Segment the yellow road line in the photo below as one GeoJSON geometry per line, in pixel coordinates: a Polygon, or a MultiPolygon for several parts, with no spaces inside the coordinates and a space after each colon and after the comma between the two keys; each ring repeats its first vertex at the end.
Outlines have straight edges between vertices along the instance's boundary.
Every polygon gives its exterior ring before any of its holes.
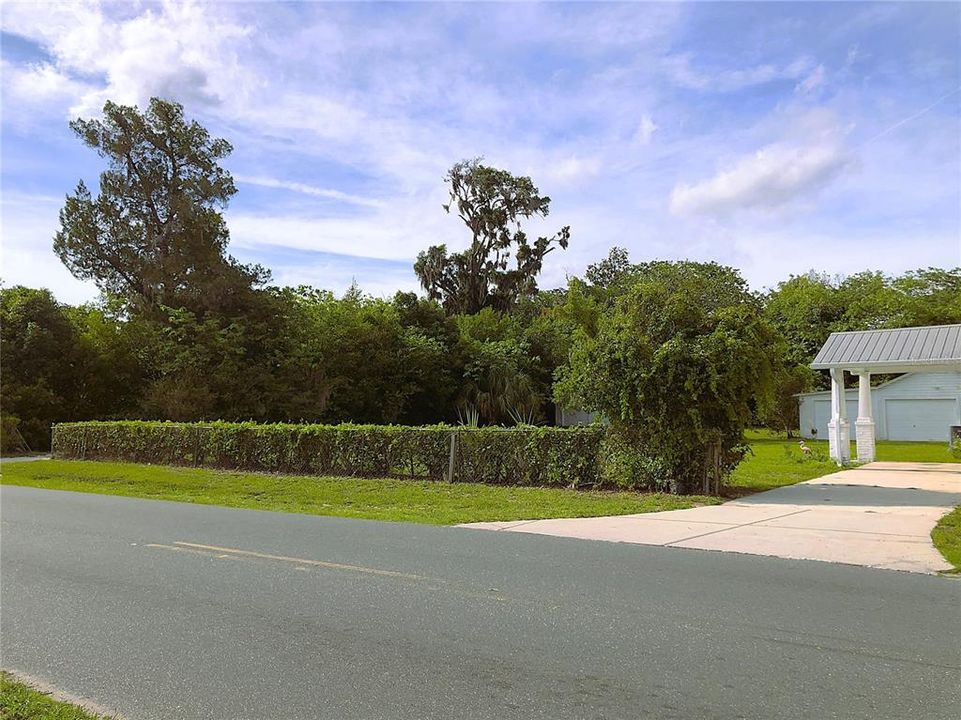
{"type": "Polygon", "coordinates": [[[153,548],[162,549],[180,552],[197,554],[209,557],[213,556],[214,557],[237,560],[241,560],[241,557],[224,554],[214,555],[211,552],[187,547],[180,547],[173,545],[154,543],[146,543],[144,546],[153,548]]]}
{"type": "Polygon", "coordinates": [[[174,545],[147,543],[143,546],[225,559],[242,560],[246,557],[280,561],[292,563],[295,570],[308,571],[308,566],[315,566],[332,569],[345,570],[408,579],[427,580],[435,584],[437,588],[456,595],[479,600],[492,600],[499,603],[517,603],[534,606],[540,604],[509,596],[493,589],[487,593],[461,589],[450,584],[447,580],[418,575],[361,566],[349,565],[309,559],[275,555],[246,550],[178,541],[174,545]]]}
{"type": "Polygon", "coordinates": [[[245,556],[263,559],[280,561],[303,565],[322,567],[330,569],[345,570],[377,575],[421,580],[427,578],[419,575],[375,568],[286,556],[269,554],[246,550],[179,541],[175,541],[174,545],[187,549],[194,549],[194,551],[203,551],[225,553],[235,556],[245,556]]]}

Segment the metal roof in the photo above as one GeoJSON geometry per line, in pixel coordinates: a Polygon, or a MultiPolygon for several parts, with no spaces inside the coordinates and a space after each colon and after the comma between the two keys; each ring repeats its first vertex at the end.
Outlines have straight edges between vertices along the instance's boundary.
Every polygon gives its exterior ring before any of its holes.
{"type": "Polygon", "coordinates": [[[902,368],[901,371],[928,366],[961,366],[961,324],[832,333],[810,366],[815,369],[844,368],[902,368]]]}

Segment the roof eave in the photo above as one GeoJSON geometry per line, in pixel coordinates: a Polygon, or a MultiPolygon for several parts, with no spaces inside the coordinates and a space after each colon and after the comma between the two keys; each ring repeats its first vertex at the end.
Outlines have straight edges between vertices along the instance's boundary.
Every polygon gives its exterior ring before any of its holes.
{"type": "Polygon", "coordinates": [[[956,359],[935,359],[888,361],[875,361],[824,363],[815,362],[810,365],[811,369],[820,370],[840,369],[845,370],[860,370],[884,372],[913,372],[922,369],[938,371],[954,371],[961,370],[961,358],[956,359]]]}

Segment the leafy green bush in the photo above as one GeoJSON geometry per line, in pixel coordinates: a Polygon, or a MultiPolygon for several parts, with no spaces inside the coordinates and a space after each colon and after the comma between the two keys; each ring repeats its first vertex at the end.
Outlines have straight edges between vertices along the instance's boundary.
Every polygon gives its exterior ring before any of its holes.
{"type": "Polygon", "coordinates": [[[669,467],[663,459],[644,452],[616,431],[610,431],[601,445],[599,473],[602,485],[628,489],[641,488],[658,492],[678,493],[677,483],[672,480],[669,467]]]}
{"type": "Polygon", "coordinates": [[[558,370],[554,399],[562,406],[603,413],[610,421],[612,434],[622,439],[623,446],[611,456],[610,469],[617,476],[637,478],[639,473],[652,474],[655,484],[670,480],[670,487],[680,492],[714,492],[742,457],[743,435],[757,409],[767,407],[772,399],[773,377],[777,367],[777,335],[763,316],[760,304],[736,270],[712,263],[654,262],[638,267],[608,310],[575,332],[569,363],[558,370]]]}
{"type": "Polygon", "coordinates": [[[213,422],[188,424],[147,421],[91,422],[56,424],[53,434],[53,456],[72,459],[109,460],[306,474],[370,477],[394,476],[440,480],[447,478],[452,436],[454,440],[454,480],[479,483],[554,486],[596,486],[604,484],[598,474],[598,456],[604,433],[603,428],[501,427],[464,428],[443,425],[415,427],[383,425],[304,425],[213,422]]]}

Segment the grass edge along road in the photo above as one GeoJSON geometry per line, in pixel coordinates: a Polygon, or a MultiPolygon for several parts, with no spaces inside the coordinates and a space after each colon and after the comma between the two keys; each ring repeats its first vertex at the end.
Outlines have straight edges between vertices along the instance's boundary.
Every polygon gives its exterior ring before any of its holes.
{"type": "Polygon", "coordinates": [[[931,533],[932,542],[948,562],[954,566],[954,571],[946,571],[947,574],[956,574],[961,575],[961,505],[942,517],[931,533]]]}
{"type": "Polygon", "coordinates": [[[404,479],[374,479],[281,475],[124,463],[81,461],[41,460],[32,462],[3,464],[1,482],[5,484],[244,508],[354,518],[434,524],[453,524],[480,521],[537,519],[629,514],[678,509],[721,502],[719,498],[646,493],[570,490],[566,489],[420,481],[404,479]]]}
{"type": "Polygon", "coordinates": [[[77,705],[55,699],[48,693],[33,687],[28,683],[24,683],[5,671],[0,671],[0,720],[111,720],[110,716],[92,713],[77,705]]]}

